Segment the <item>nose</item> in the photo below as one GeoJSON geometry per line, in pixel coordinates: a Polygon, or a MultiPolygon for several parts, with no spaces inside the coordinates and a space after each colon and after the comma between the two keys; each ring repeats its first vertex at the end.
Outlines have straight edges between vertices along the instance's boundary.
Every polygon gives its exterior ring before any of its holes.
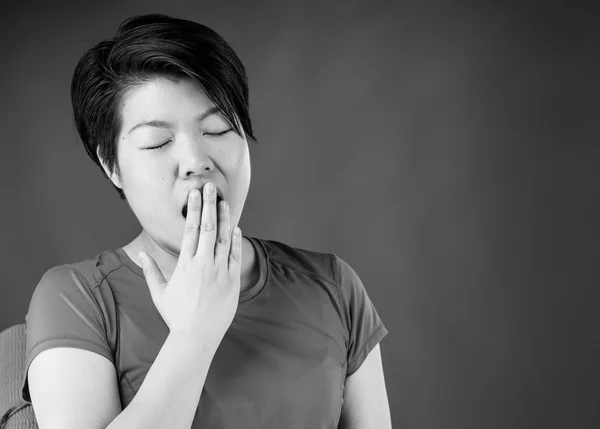
{"type": "Polygon", "coordinates": [[[200,139],[191,139],[186,142],[182,142],[181,149],[178,155],[179,157],[179,171],[180,177],[185,178],[191,175],[201,175],[214,169],[214,163],[206,147],[206,142],[204,142],[200,139]]]}

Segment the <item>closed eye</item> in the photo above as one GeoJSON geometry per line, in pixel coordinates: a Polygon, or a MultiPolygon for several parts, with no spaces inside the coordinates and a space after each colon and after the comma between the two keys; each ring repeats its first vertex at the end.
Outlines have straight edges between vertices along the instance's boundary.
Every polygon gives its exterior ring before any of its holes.
{"type": "Polygon", "coordinates": [[[230,131],[232,131],[232,128],[229,129],[219,133],[204,133],[204,135],[207,135],[217,137],[223,136],[225,134],[230,131]]]}
{"type": "MultiPolygon", "coordinates": [[[[219,133],[204,133],[204,135],[206,135],[214,137],[220,137],[224,135],[230,131],[234,131],[233,130],[232,128],[229,129],[219,133]]],[[[173,140],[169,140],[163,144],[155,147],[150,147],[146,149],[152,150],[156,150],[160,149],[164,147],[170,142],[173,140]]]]}
{"type": "Polygon", "coordinates": [[[172,141],[170,140],[161,145],[160,146],[152,147],[146,148],[150,150],[155,150],[160,149],[164,147],[170,142],[172,141]]]}

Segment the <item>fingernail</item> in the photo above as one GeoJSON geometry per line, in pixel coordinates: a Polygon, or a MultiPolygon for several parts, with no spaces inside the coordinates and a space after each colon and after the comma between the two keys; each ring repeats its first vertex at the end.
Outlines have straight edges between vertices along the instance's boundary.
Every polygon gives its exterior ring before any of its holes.
{"type": "Polygon", "coordinates": [[[214,191],[214,186],[212,182],[209,182],[207,185],[207,193],[208,195],[212,195],[214,191]]]}

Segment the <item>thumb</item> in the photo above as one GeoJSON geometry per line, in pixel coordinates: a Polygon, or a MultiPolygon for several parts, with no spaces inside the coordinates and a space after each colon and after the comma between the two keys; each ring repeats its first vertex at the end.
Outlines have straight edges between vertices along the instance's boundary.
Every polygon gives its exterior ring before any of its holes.
{"type": "Polygon", "coordinates": [[[156,263],[153,258],[141,250],[138,254],[138,257],[142,265],[144,275],[146,280],[152,296],[159,296],[162,292],[164,288],[166,283],[167,283],[161,271],[156,263]]]}

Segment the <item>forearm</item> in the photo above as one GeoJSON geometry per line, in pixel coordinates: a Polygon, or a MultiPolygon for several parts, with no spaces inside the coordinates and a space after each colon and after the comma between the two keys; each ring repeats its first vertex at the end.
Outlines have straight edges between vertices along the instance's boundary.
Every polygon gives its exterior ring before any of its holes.
{"type": "Polygon", "coordinates": [[[110,424],[106,429],[142,429],[189,429],[192,423],[211,362],[216,351],[215,347],[201,344],[196,337],[195,341],[187,335],[170,333],[147,374],[137,394],[131,402],[110,424]]]}

